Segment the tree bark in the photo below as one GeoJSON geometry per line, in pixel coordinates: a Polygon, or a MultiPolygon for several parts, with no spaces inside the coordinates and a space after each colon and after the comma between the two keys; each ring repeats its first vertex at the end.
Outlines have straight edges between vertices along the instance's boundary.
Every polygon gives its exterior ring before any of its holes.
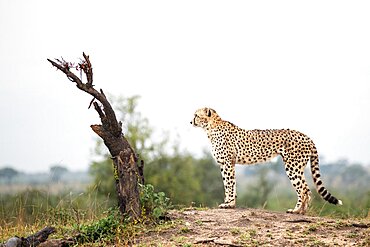
{"type": "Polygon", "coordinates": [[[116,184],[116,190],[118,197],[118,205],[122,214],[128,216],[133,220],[141,217],[141,211],[139,191],[139,182],[143,182],[143,163],[140,167],[138,164],[138,159],[136,154],[122,133],[122,123],[117,121],[116,115],[112,107],[106,97],[102,89],[98,91],[94,88],[93,81],[93,75],[92,66],[88,56],[83,52],[83,59],[76,65],[63,59],[55,59],[55,61],[47,59],[52,65],[64,73],[70,81],[74,82],[79,89],[93,96],[93,99],[90,104],[89,109],[92,104],[99,115],[102,125],[91,125],[92,130],[103,139],[104,143],[107,147],[112,157],[114,168],[114,176],[116,184]],[[87,82],[85,84],[71,69],[81,71],[81,75],[85,74],[87,82]]]}

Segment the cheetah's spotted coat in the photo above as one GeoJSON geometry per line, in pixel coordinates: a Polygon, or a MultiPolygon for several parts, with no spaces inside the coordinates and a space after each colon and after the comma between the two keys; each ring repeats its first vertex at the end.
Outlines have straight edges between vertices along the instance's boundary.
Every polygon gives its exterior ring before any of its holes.
{"type": "Polygon", "coordinates": [[[190,122],[193,126],[204,128],[212,145],[212,152],[220,167],[224,185],[225,195],[224,203],[219,205],[220,208],[234,208],[236,201],[236,193],[235,164],[253,164],[267,161],[279,155],[281,156],[284,162],[286,172],[291,182],[297,193],[298,199],[294,209],[289,209],[288,212],[304,214],[308,207],[311,193],[304,177],[304,169],[309,160],[311,163],[311,168],[312,176],[318,192],[322,198],[331,203],[342,205],[342,202],[330,194],[324,186],[320,177],[318,153],[314,143],[308,136],[297,131],[288,129],[276,130],[244,130],[227,121],[222,120],[216,112],[216,111],[210,108],[201,108],[195,112],[194,119],[190,122]]]}

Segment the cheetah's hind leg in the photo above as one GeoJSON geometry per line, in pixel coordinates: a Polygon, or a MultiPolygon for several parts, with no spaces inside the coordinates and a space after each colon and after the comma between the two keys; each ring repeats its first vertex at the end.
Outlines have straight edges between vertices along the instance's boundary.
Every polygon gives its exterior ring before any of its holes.
{"type": "Polygon", "coordinates": [[[287,174],[292,185],[295,188],[297,196],[297,201],[296,205],[294,209],[288,209],[286,213],[305,214],[306,212],[311,198],[310,193],[311,193],[305,179],[304,174],[304,169],[309,159],[305,158],[297,162],[294,162],[295,159],[290,159],[286,157],[284,160],[286,173],[287,174]]]}

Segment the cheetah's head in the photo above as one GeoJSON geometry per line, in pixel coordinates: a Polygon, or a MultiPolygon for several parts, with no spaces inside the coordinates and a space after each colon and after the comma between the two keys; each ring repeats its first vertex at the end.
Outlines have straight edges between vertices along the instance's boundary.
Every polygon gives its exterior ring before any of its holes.
{"type": "Polygon", "coordinates": [[[215,110],[214,110],[210,108],[201,108],[196,111],[194,115],[194,119],[189,123],[196,127],[206,128],[214,119],[219,119],[219,117],[215,110]]]}

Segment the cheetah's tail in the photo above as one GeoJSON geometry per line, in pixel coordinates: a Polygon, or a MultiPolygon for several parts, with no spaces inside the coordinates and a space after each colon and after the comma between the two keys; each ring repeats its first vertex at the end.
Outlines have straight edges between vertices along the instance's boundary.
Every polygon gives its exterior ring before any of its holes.
{"type": "Polygon", "coordinates": [[[312,150],[312,154],[310,158],[311,165],[311,169],[313,180],[315,184],[317,191],[323,199],[329,202],[330,203],[337,205],[343,205],[342,201],[333,196],[324,186],[322,181],[320,177],[321,177],[319,167],[319,159],[317,150],[314,144],[313,145],[312,150]]]}

